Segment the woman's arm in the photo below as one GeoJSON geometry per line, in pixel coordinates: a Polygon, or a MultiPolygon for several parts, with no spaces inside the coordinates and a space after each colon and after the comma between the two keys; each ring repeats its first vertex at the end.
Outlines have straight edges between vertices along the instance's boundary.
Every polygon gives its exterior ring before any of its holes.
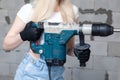
{"type": "Polygon", "coordinates": [[[15,21],[14,21],[12,26],[7,34],[4,39],[3,44],[3,49],[7,51],[11,50],[15,48],[20,45],[23,41],[20,36],[20,32],[24,29],[26,24],[17,16],[16,15],[15,21]]]}
{"type": "MultiPolygon", "coordinates": [[[[74,38],[73,36],[67,44],[67,55],[71,56],[75,56],[74,52],[73,48],[74,50],[74,46],[75,36],[74,38]]],[[[78,24],[79,22],[79,17],[78,17],[73,21],[78,24]]]]}
{"type": "Polygon", "coordinates": [[[74,53],[73,48],[74,50],[74,39],[76,38],[72,37],[67,44],[67,55],[71,56],[75,56],[74,53]]]}

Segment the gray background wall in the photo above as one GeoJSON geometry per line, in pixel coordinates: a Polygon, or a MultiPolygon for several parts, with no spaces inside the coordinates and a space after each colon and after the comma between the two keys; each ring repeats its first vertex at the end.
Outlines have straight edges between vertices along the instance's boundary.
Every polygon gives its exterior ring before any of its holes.
{"type": "MultiPolygon", "coordinates": [[[[78,60],[74,57],[67,56],[67,63],[65,64],[66,70],[65,68],[64,76],[65,80],[120,80],[120,37],[120,33],[114,33],[113,35],[106,37],[94,37],[94,39],[95,40],[91,41],[90,36],[86,36],[86,42],[90,44],[91,46],[91,55],[90,59],[87,63],[87,65],[85,68],[81,68],[80,69],[78,60]]],[[[22,5],[30,1],[28,0],[0,0],[0,44],[0,80],[13,80],[13,77],[15,73],[15,71],[18,65],[22,59],[24,54],[28,49],[28,43],[26,42],[14,50],[10,52],[4,52],[1,45],[4,37],[12,24],[13,21],[17,12],[22,5]]],[[[80,21],[83,23],[89,23],[98,22],[107,23],[115,27],[116,28],[120,28],[120,4],[120,0],[72,0],[73,3],[79,7],[80,15],[80,21]]],[[[78,42],[77,38],[76,40],[76,44],[78,42]]]]}

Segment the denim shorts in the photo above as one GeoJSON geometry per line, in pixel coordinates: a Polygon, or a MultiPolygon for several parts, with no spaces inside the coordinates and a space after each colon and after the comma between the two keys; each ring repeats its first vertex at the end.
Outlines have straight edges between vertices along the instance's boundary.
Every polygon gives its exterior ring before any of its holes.
{"type": "MultiPolygon", "coordinates": [[[[45,60],[40,58],[41,59],[37,59],[32,57],[27,53],[26,53],[23,60],[22,61],[18,67],[17,71],[16,69],[16,73],[14,79],[15,80],[50,80],[49,77],[48,68],[46,64],[45,60]]],[[[52,66],[51,69],[51,73],[50,71],[51,75],[51,80],[64,80],[62,75],[64,71],[64,67],[62,66],[52,66]]]]}

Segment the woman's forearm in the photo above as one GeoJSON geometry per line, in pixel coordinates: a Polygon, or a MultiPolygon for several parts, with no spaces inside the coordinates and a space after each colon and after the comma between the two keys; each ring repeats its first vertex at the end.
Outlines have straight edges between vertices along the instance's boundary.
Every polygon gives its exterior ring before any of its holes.
{"type": "Polygon", "coordinates": [[[5,37],[3,41],[3,49],[7,51],[15,49],[16,47],[20,45],[23,41],[21,38],[20,33],[25,27],[26,24],[17,16],[16,15],[15,22],[14,20],[13,24],[5,37]]]}
{"type": "Polygon", "coordinates": [[[22,40],[20,36],[20,34],[16,34],[18,35],[10,36],[6,36],[3,42],[3,49],[6,51],[12,50],[13,49],[20,45],[23,41],[22,40]]]}

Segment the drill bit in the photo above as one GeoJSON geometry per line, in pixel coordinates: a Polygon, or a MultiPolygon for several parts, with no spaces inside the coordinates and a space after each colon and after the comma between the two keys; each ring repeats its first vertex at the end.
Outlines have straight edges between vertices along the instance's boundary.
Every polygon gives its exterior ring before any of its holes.
{"type": "Polygon", "coordinates": [[[114,32],[120,32],[120,28],[114,28],[114,32]]]}

